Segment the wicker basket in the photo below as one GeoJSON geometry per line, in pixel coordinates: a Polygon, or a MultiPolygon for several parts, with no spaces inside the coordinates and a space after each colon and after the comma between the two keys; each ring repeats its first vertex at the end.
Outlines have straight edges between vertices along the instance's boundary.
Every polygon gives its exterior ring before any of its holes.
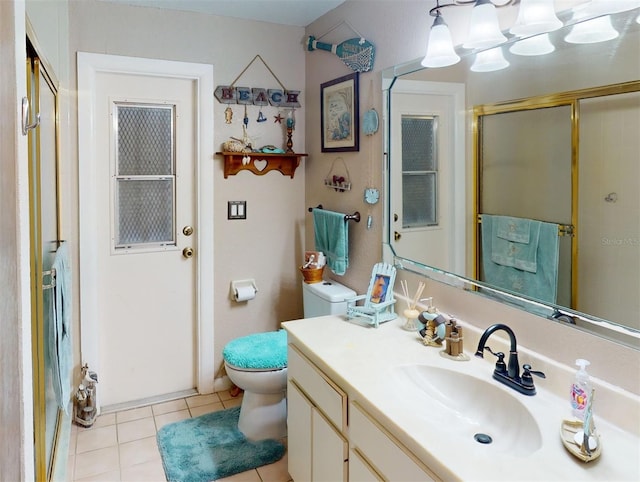
{"type": "Polygon", "coordinates": [[[323,281],[323,277],[324,265],[320,268],[306,268],[300,267],[300,270],[304,278],[304,282],[308,284],[318,283],[323,281]]]}

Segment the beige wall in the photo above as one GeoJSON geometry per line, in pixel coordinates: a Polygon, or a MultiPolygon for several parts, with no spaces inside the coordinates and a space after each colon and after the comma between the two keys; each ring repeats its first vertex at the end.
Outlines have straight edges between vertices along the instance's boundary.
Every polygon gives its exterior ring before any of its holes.
{"type": "MultiPolygon", "coordinates": [[[[320,130],[320,84],[353,73],[337,56],[325,51],[314,51],[305,53],[307,106],[307,148],[310,156],[306,169],[305,208],[321,204],[327,209],[350,214],[359,210],[362,218],[360,223],[350,222],[350,266],[344,276],[328,275],[362,294],[366,291],[370,279],[372,266],[382,258],[381,248],[384,199],[372,206],[364,203],[363,196],[365,187],[377,187],[382,193],[383,156],[381,71],[394,64],[415,59],[423,53],[430,24],[427,13],[429,2],[405,1],[400,2],[382,1],[349,1],[331,11],[306,28],[306,34],[314,36],[324,42],[337,44],[349,38],[359,36],[346,24],[339,25],[345,21],[376,46],[376,56],[372,71],[359,73],[360,94],[359,101],[361,114],[373,106],[380,116],[381,129],[373,136],[360,135],[360,148],[358,152],[331,153],[321,153],[320,130]],[[324,181],[334,161],[339,156],[346,162],[352,184],[351,191],[340,193],[326,187],[324,181]],[[371,213],[373,221],[371,229],[367,229],[367,217],[371,213]],[[323,34],[340,25],[328,34],[323,34]]],[[[306,248],[314,249],[314,242],[312,218],[308,215],[306,225],[306,248]]]]}
{"type": "MultiPolygon", "coordinates": [[[[281,321],[302,316],[301,291],[296,264],[301,257],[304,215],[304,160],[292,180],[275,171],[260,177],[246,171],[224,180],[222,160],[217,156],[211,156],[215,166],[214,197],[214,237],[215,291],[201,296],[214,297],[215,343],[216,370],[221,364],[222,348],[229,340],[249,333],[276,329],[281,321]],[[229,300],[230,281],[254,277],[259,290],[257,297],[248,303],[239,304],[229,300]],[[227,221],[227,200],[247,200],[247,221],[227,221]]],[[[279,79],[275,80],[259,60],[235,84],[240,86],[277,88],[279,80],[288,89],[301,90],[302,109],[297,113],[297,128],[293,136],[294,150],[304,153],[306,93],[304,87],[304,53],[300,44],[304,29],[193,13],[116,5],[104,1],[70,1],[70,19],[71,85],[75,87],[75,53],[79,51],[213,64],[215,85],[230,85],[256,55],[260,54],[279,79]]],[[[258,147],[267,144],[282,146],[284,142],[283,125],[272,122],[278,110],[274,107],[262,108],[268,122],[257,124],[258,108],[250,105],[248,112],[250,120],[248,130],[258,147]]],[[[241,137],[244,110],[234,104],[233,124],[224,123],[224,105],[214,101],[214,148],[220,151],[222,142],[232,136],[241,137]]],[[[71,131],[75,132],[76,117],[72,116],[71,131]]],[[[77,189],[74,185],[72,196],[77,200],[77,189]]],[[[79,216],[74,208],[73,218],[79,216]]]]}

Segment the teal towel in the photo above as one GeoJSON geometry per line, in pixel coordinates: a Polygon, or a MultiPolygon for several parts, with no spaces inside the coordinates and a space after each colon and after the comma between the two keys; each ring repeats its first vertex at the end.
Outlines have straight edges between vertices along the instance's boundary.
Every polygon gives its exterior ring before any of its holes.
{"type": "Polygon", "coordinates": [[[322,209],[313,209],[315,241],[315,249],[324,253],[327,259],[327,264],[333,273],[337,275],[344,275],[349,264],[348,253],[348,227],[345,218],[345,214],[330,211],[322,209]]]}
{"type": "MultiPolygon", "coordinates": [[[[541,222],[533,220],[502,216],[492,216],[492,243],[491,258],[494,263],[524,270],[533,273],[537,273],[537,254],[541,222]]],[[[483,215],[483,219],[489,215],[483,215]]]]}
{"type": "Polygon", "coordinates": [[[483,280],[489,284],[508,291],[546,302],[555,303],[557,298],[558,271],[559,253],[558,224],[539,222],[539,232],[536,257],[537,261],[537,269],[535,273],[511,266],[507,266],[496,263],[490,258],[493,251],[493,244],[495,240],[493,225],[495,217],[483,214],[481,227],[483,280]]]}
{"type": "Polygon", "coordinates": [[[60,409],[67,415],[71,392],[72,354],[71,337],[71,270],[67,243],[63,241],[57,251],[52,267],[55,271],[55,288],[53,288],[53,296],[50,296],[50,319],[48,336],[50,361],[52,369],[52,383],[56,400],[60,409]]]}
{"type": "Polygon", "coordinates": [[[499,238],[514,242],[523,243],[530,243],[531,226],[532,220],[528,219],[505,216],[494,216],[494,227],[495,235],[499,238]]]}
{"type": "Polygon", "coordinates": [[[223,350],[223,358],[230,364],[240,368],[255,369],[277,369],[287,367],[287,336],[285,330],[281,329],[274,332],[257,333],[234,339],[225,346],[223,350]]]}

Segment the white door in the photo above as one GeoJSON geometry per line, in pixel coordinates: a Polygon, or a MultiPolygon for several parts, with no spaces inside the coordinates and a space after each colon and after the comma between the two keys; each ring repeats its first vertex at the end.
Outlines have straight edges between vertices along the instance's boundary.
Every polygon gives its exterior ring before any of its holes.
{"type": "Polygon", "coordinates": [[[393,90],[390,115],[391,129],[391,243],[398,255],[442,269],[462,274],[464,269],[464,231],[463,207],[465,200],[463,191],[464,183],[464,150],[465,146],[463,122],[457,120],[460,113],[464,116],[464,112],[459,110],[460,101],[464,106],[464,96],[458,84],[442,84],[412,81],[399,81],[393,90]]]}
{"type": "MultiPolygon", "coordinates": [[[[93,72],[91,96],[92,175],[89,183],[94,187],[86,197],[95,202],[93,213],[97,218],[81,245],[81,274],[92,268],[97,274],[98,290],[87,289],[82,280],[81,303],[94,303],[92,313],[83,310],[82,326],[90,325],[91,338],[82,337],[83,362],[91,359],[98,372],[100,405],[112,405],[196,389],[202,391],[203,372],[214,370],[201,365],[212,358],[212,348],[205,348],[199,337],[203,333],[198,291],[202,286],[198,258],[210,238],[199,236],[198,168],[200,112],[198,98],[202,95],[200,82],[190,77],[124,72],[116,70],[93,72]],[[90,240],[94,256],[88,263],[83,263],[82,249],[90,240]],[[95,316],[95,320],[86,320],[84,316],[95,316]]],[[[81,232],[88,215],[81,210],[81,232]]]]}

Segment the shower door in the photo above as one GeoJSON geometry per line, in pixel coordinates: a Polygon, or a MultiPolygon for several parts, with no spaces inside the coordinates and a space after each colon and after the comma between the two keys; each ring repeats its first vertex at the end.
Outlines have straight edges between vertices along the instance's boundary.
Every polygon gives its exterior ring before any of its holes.
{"type": "MultiPolygon", "coordinates": [[[[32,339],[34,410],[34,437],[35,469],[38,480],[50,480],[52,477],[57,446],[63,413],[54,393],[52,364],[53,346],[52,329],[53,285],[55,281],[51,268],[59,242],[58,161],[57,91],[54,80],[43,68],[39,59],[29,44],[27,63],[27,87],[32,121],[39,115],[40,120],[37,126],[28,131],[29,162],[31,293],[32,319],[32,339]]],[[[69,400],[60,402],[68,406],[69,400]]]]}

